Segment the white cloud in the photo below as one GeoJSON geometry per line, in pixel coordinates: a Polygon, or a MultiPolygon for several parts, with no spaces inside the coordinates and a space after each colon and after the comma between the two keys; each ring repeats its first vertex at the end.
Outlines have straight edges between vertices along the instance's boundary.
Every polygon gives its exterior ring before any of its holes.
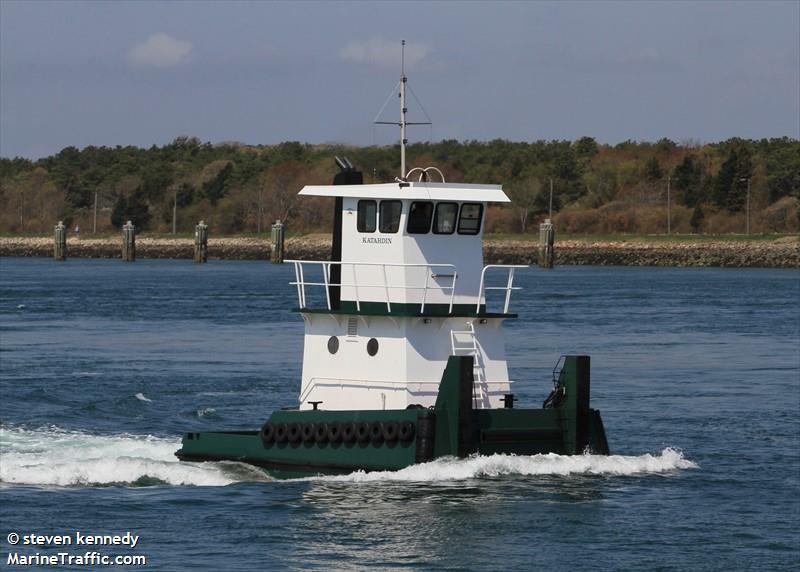
{"type": "Polygon", "coordinates": [[[179,40],[164,33],[158,33],[148,37],[145,41],[132,47],[128,53],[128,61],[134,65],[166,68],[175,66],[187,60],[192,48],[191,42],[179,40]]]}
{"type": "MultiPolygon", "coordinates": [[[[399,41],[391,41],[379,38],[373,38],[364,42],[353,41],[339,50],[339,56],[344,60],[362,63],[367,63],[388,68],[399,68],[401,60],[401,45],[399,41]]],[[[420,43],[407,43],[405,49],[405,61],[407,66],[413,66],[421,61],[429,54],[430,50],[427,45],[420,43]]]]}

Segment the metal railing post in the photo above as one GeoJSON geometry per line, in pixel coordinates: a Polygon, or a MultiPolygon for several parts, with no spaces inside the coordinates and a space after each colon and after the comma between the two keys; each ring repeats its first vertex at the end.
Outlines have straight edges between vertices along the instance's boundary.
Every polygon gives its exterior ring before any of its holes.
{"type": "Polygon", "coordinates": [[[386,271],[386,264],[381,264],[382,268],[384,284],[384,288],[386,297],[387,310],[390,314],[391,310],[390,295],[389,291],[388,282],[386,271]]]}
{"type": "Polygon", "coordinates": [[[322,270],[326,299],[327,307],[330,312],[331,306],[329,284],[329,277],[328,275],[330,267],[330,263],[324,264],[323,262],[322,266],[322,270]]]}
{"type": "Polygon", "coordinates": [[[509,268],[507,286],[505,300],[504,309],[504,313],[508,313],[510,303],[511,289],[513,284],[514,268],[509,268]]]}

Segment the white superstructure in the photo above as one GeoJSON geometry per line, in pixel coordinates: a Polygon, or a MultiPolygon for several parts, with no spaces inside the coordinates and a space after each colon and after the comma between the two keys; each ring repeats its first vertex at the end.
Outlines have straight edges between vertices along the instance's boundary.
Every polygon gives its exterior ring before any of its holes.
{"type": "Polygon", "coordinates": [[[433,406],[443,371],[450,355],[475,355],[474,408],[497,408],[510,389],[501,324],[507,318],[515,265],[483,265],[482,236],[487,203],[509,201],[500,186],[397,181],[391,184],[306,186],[300,195],[336,197],[336,227],[333,261],[291,261],[295,266],[299,309],[306,323],[300,409],[311,409],[315,404],[326,410],[402,409],[415,404],[433,406]]]}

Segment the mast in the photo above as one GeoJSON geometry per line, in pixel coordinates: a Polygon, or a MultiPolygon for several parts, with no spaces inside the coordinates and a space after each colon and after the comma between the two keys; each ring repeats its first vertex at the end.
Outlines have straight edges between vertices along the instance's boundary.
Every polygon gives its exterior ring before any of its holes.
{"type": "MultiPolygon", "coordinates": [[[[409,122],[406,118],[408,109],[406,103],[406,92],[407,78],[404,67],[404,53],[406,41],[401,39],[401,78],[395,89],[399,86],[400,114],[400,121],[377,121],[388,103],[392,95],[391,93],[373,122],[375,124],[392,125],[396,125],[400,127],[400,144],[401,156],[400,167],[401,171],[399,179],[405,180],[406,174],[406,145],[408,141],[406,135],[407,126],[412,125],[431,125],[431,121],[423,122],[409,122]]],[[[423,114],[427,115],[423,108],[423,114]]]]}
{"type": "Polygon", "coordinates": [[[405,94],[407,78],[404,69],[404,58],[405,40],[401,40],[401,69],[400,92],[400,106],[401,114],[400,127],[401,169],[400,177],[405,179],[406,173],[406,145],[407,141],[406,134],[406,117],[407,109],[405,101],[405,94]]]}

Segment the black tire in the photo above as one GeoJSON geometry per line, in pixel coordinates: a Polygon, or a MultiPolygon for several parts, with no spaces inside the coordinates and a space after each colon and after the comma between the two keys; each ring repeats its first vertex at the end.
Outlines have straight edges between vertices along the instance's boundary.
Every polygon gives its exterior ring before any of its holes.
{"type": "Polygon", "coordinates": [[[286,442],[288,434],[288,427],[286,423],[280,423],[276,425],[275,434],[275,441],[278,443],[282,443],[286,442]]]}
{"type": "Polygon", "coordinates": [[[342,424],[342,442],[349,444],[354,442],[356,438],[357,427],[355,422],[350,421],[342,424]]]}
{"type": "Polygon", "coordinates": [[[328,430],[327,437],[329,442],[333,443],[337,443],[342,441],[343,424],[339,422],[333,422],[328,425],[328,430]]]}
{"type": "Polygon", "coordinates": [[[301,430],[301,435],[302,441],[306,443],[310,443],[314,441],[314,437],[316,426],[312,423],[303,423],[301,430]]]}
{"type": "Polygon", "coordinates": [[[409,421],[405,421],[400,424],[398,430],[398,437],[401,442],[406,442],[410,441],[414,438],[415,432],[415,424],[409,421]]]}
{"type": "Polygon", "coordinates": [[[360,443],[367,443],[370,439],[370,431],[371,425],[365,422],[359,422],[356,426],[356,430],[355,434],[356,440],[360,443]]]}
{"type": "Polygon", "coordinates": [[[316,443],[321,444],[327,442],[328,436],[328,423],[319,423],[315,424],[314,439],[316,443]]]}
{"type": "Polygon", "coordinates": [[[272,444],[275,440],[275,425],[269,422],[265,422],[262,426],[260,430],[259,435],[264,445],[268,445],[272,444]]]}
{"type": "Polygon", "coordinates": [[[397,440],[398,436],[398,426],[397,422],[390,421],[382,423],[382,437],[384,441],[389,442],[393,442],[397,440]]]}
{"type": "Polygon", "coordinates": [[[370,440],[373,444],[378,445],[383,442],[383,431],[382,424],[378,422],[374,422],[370,424],[369,435],[370,440]]]}
{"type": "Polygon", "coordinates": [[[301,425],[298,423],[289,423],[287,433],[287,438],[290,443],[295,444],[299,442],[301,438],[301,425]]]}

